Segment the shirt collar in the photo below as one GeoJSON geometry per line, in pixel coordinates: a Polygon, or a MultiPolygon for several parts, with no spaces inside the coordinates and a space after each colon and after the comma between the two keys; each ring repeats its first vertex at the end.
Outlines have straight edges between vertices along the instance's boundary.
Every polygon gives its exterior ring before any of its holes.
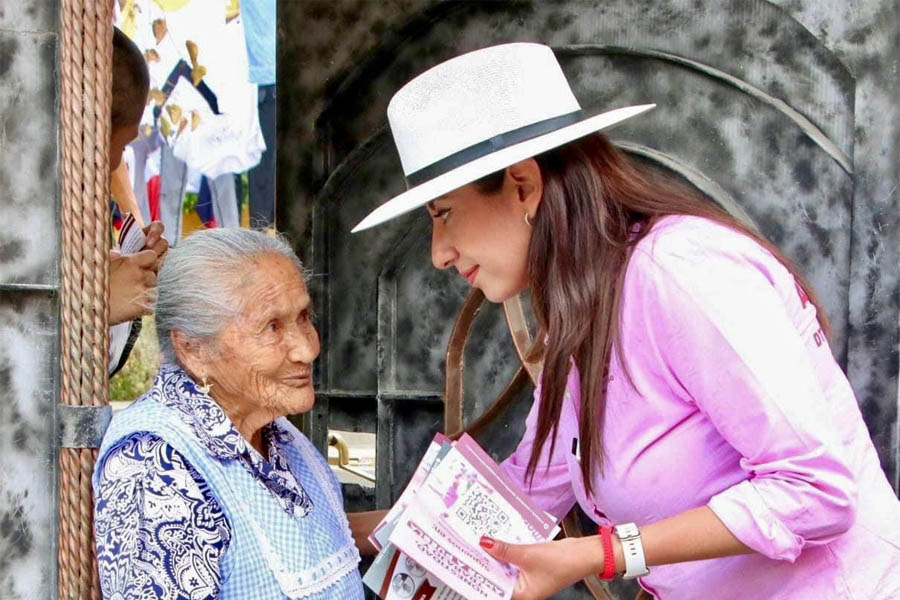
{"type": "Polygon", "coordinates": [[[310,499],[292,473],[279,447],[293,443],[291,434],[280,427],[277,421],[263,427],[262,436],[270,461],[264,460],[245,440],[219,405],[207,394],[199,390],[197,385],[185,371],[176,365],[167,364],[161,367],[151,390],[148,395],[157,401],[179,412],[198,440],[209,454],[220,461],[237,460],[253,475],[259,479],[279,500],[286,512],[296,517],[304,517],[312,507],[310,499]]]}
{"type": "Polygon", "coordinates": [[[174,365],[165,365],[160,368],[151,391],[156,400],[182,414],[196,437],[210,454],[220,460],[233,460],[248,452],[248,444],[219,405],[207,394],[197,390],[198,386],[183,369],[174,365]]]}

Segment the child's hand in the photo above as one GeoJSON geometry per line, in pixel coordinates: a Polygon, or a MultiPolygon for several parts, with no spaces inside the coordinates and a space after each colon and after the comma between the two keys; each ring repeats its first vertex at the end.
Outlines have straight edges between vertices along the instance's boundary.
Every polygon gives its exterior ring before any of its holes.
{"type": "Polygon", "coordinates": [[[151,250],[155,252],[158,259],[153,270],[157,272],[163,258],[169,247],[168,241],[163,237],[164,227],[163,223],[159,221],[154,221],[142,229],[146,237],[146,241],[143,250],[151,250]]]}
{"type": "Polygon", "coordinates": [[[158,257],[154,250],[144,250],[132,255],[122,256],[116,251],[110,251],[109,282],[109,326],[132,320],[140,316],[152,313],[152,308],[156,293],[156,268],[158,257]]]}

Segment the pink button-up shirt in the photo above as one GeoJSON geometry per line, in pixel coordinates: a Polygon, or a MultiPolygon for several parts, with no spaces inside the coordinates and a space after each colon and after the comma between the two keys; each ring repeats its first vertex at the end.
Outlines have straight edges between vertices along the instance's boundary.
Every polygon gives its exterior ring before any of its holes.
{"type": "MultiPolygon", "coordinates": [[[[834,360],[811,305],[787,269],[756,242],[726,227],[695,217],[666,217],[636,247],[625,274],[620,331],[625,357],[613,356],[609,375],[603,443],[606,456],[603,474],[594,472],[591,496],[586,495],[571,440],[578,437],[580,386],[575,368],[570,374],[553,456],[547,443],[530,492],[542,507],[561,518],[576,502],[598,522],[649,524],[699,506],[708,505],[734,535],[757,553],[747,555],[653,567],[641,584],[661,600],[711,597],[748,599],[900,599],[900,504],[886,480],[849,383],[834,360]],[[621,359],[626,360],[634,388],[621,370],[621,359]]],[[[540,393],[538,388],[523,440],[502,468],[528,491],[524,476],[533,443],[540,393]]]]}

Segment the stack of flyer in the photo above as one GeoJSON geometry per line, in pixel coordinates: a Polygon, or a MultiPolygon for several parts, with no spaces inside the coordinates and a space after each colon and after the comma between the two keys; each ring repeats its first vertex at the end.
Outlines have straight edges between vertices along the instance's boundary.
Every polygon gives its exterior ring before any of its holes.
{"type": "Polygon", "coordinates": [[[534,543],[552,539],[558,531],[555,519],[538,508],[500,469],[496,462],[467,434],[454,443],[439,433],[430,444],[410,483],[369,538],[380,551],[362,581],[384,600],[509,600],[518,576],[517,568],[492,558],[479,545],[480,537],[487,536],[514,543],[534,543]]]}

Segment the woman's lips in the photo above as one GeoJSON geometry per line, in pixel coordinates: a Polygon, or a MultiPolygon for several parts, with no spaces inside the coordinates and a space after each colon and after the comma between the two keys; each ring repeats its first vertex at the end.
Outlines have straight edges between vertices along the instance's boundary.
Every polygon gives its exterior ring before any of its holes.
{"type": "Polygon", "coordinates": [[[476,265],[466,273],[463,275],[469,284],[469,285],[474,287],[476,278],[479,271],[479,267],[480,266],[476,265]]]}

